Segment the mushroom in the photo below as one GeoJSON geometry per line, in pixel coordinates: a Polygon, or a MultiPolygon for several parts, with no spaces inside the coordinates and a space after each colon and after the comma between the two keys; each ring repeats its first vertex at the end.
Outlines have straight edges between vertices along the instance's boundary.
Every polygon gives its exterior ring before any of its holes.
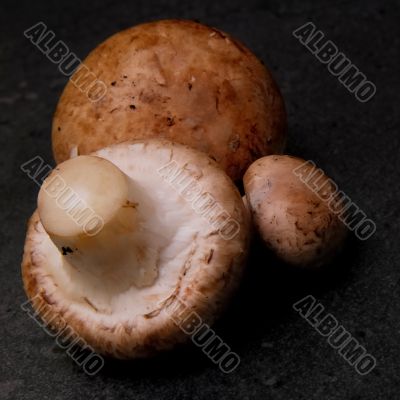
{"type": "Polygon", "coordinates": [[[127,140],[158,137],[184,144],[204,152],[217,161],[234,181],[240,180],[248,166],[260,156],[282,152],[286,136],[286,117],[283,99],[270,73],[250,50],[229,35],[216,29],[192,21],[180,20],[163,20],[136,26],[113,35],[92,51],[68,82],[57,106],[52,125],[52,143],[55,160],[59,163],[69,158],[71,153],[84,155],[109,145],[127,140]],[[89,85],[91,75],[106,84],[106,94],[98,101],[87,100],[94,94],[96,85],[89,85]]]}
{"type": "Polygon", "coordinates": [[[155,139],[121,143],[97,151],[90,155],[76,157],[59,164],[44,182],[38,196],[38,209],[29,221],[22,266],[22,272],[25,290],[39,314],[53,328],[68,326],[99,353],[121,358],[145,357],[184,341],[188,337],[177,323],[195,312],[204,323],[211,324],[221,311],[240,280],[248,245],[249,223],[240,195],[233,183],[215,162],[202,153],[183,145],[155,139]]]}
{"type": "Polygon", "coordinates": [[[337,187],[321,170],[301,159],[285,155],[264,157],[254,162],[245,173],[243,181],[248,204],[251,210],[253,221],[262,239],[278,258],[292,265],[306,267],[319,267],[330,259],[342,244],[346,235],[347,229],[330,205],[330,200],[335,198],[337,187]],[[312,178],[307,185],[305,177],[312,178]]]}

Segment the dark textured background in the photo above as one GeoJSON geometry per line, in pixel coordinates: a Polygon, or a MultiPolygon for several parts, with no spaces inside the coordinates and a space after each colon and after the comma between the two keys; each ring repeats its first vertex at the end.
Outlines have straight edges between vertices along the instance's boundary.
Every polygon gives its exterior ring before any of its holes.
{"type": "Polygon", "coordinates": [[[400,399],[400,255],[399,122],[397,117],[399,81],[399,2],[361,1],[298,2],[249,0],[234,2],[229,0],[192,2],[164,1],[5,1],[0,2],[0,70],[1,284],[0,399],[251,399],[389,399],[400,399]],[[106,361],[106,367],[94,378],[87,377],[19,307],[25,299],[20,278],[20,267],[26,220],[34,209],[38,187],[18,169],[22,163],[38,154],[51,164],[50,131],[52,115],[66,80],[52,63],[22,35],[24,30],[41,20],[81,58],[112,33],[138,23],[167,16],[197,19],[232,33],[257,53],[271,69],[282,90],[288,110],[289,132],[288,152],[315,160],[377,224],[377,233],[365,243],[352,239],[330,273],[319,275],[296,273],[275,262],[262,250],[254,251],[242,288],[227,313],[215,327],[216,331],[241,357],[241,366],[233,373],[225,376],[199,349],[190,346],[151,361],[133,362],[106,361]],[[359,103],[292,35],[292,30],[311,20],[378,86],[376,96],[366,104],[359,103]],[[290,306],[306,294],[313,294],[377,359],[377,367],[367,376],[359,376],[290,306]]]}

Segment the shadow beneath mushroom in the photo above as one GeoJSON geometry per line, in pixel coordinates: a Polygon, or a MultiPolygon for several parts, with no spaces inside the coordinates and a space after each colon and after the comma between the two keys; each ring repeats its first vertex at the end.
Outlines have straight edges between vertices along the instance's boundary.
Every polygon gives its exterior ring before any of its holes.
{"type": "Polygon", "coordinates": [[[239,353],[248,343],[261,342],[271,330],[282,327],[288,320],[295,316],[292,306],[295,302],[310,294],[317,298],[333,291],[338,287],[345,286],[350,278],[351,266],[357,264],[358,251],[360,243],[353,235],[349,235],[342,249],[329,265],[324,266],[317,270],[309,270],[292,267],[276,259],[272,253],[263,245],[259,239],[254,240],[248,263],[248,267],[240,288],[225,314],[216,325],[215,329],[220,336],[239,353]]]}
{"type": "Polygon", "coordinates": [[[105,358],[104,367],[100,370],[99,375],[104,376],[111,377],[118,380],[124,380],[127,378],[138,380],[139,379],[153,377],[163,378],[176,377],[180,375],[184,376],[197,374],[205,369],[212,368],[218,369],[218,366],[214,365],[201,350],[195,347],[190,341],[186,344],[177,346],[174,350],[165,351],[155,356],[146,359],[126,360],[119,360],[111,358],[105,358]]]}

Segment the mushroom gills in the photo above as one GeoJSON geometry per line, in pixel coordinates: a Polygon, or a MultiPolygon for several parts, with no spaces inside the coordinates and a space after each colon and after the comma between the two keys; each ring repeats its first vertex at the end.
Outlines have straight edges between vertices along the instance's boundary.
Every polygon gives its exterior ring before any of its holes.
{"type": "Polygon", "coordinates": [[[58,286],[73,301],[107,314],[117,313],[133,306],[140,314],[154,309],[174,291],[180,275],[195,249],[199,246],[196,240],[198,234],[210,229],[201,216],[196,214],[189,204],[157,173],[160,161],[156,158],[143,157],[132,171],[128,153],[118,154],[104,152],[105,158],[116,156],[111,161],[95,156],[79,156],[60,164],[54,172],[83,202],[80,209],[73,214],[75,203],[71,201],[72,206],[64,209],[58,205],[60,197],[52,192],[52,173],[43,185],[38,198],[38,209],[41,221],[49,240],[43,246],[52,246],[51,257],[55,260],[45,264],[58,286]],[[81,214],[87,205],[105,223],[95,235],[98,224],[79,225],[72,217],[81,214]],[[125,172],[115,165],[126,167],[125,172]]]}

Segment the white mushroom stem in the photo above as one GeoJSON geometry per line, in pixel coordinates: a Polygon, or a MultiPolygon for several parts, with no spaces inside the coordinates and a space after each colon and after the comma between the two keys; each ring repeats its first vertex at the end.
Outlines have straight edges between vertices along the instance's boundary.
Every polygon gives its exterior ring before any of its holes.
{"type": "Polygon", "coordinates": [[[42,225],[53,242],[71,266],[98,279],[127,289],[130,285],[145,286],[152,284],[157,276],[157,254],[149,248],[141,237],[140,221],[145,216],[140,216],[137,204],[130,199],[134,196],[134,182],[112,163],[102,158],[93,156],[78,156],[59,165],[44,182],[38,195],[38,209],[42,225]]]}

